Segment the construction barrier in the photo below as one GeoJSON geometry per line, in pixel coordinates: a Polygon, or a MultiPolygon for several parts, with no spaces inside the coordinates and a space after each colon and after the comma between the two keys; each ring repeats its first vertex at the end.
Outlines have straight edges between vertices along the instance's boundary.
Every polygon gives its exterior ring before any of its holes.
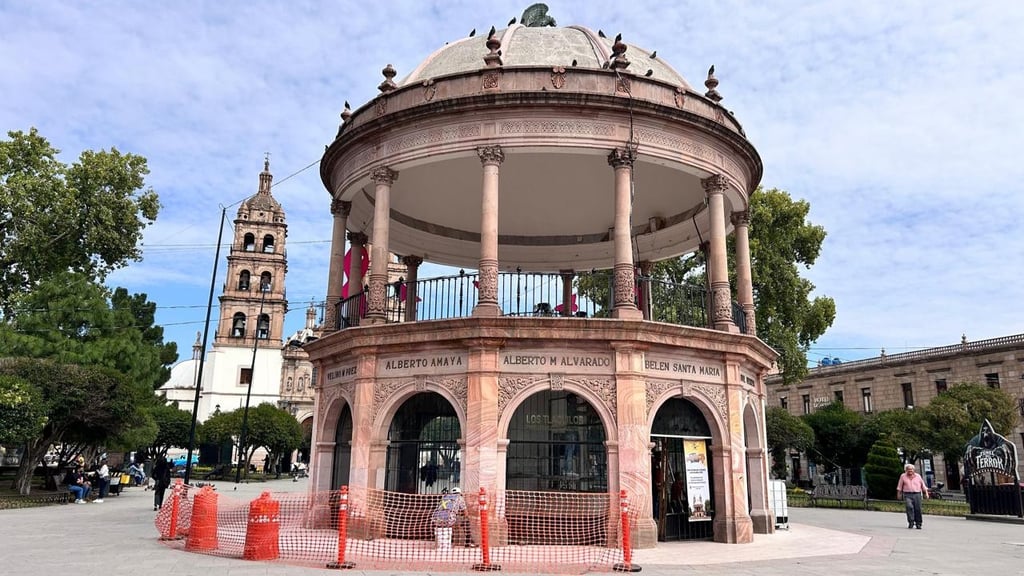
{"type": "Polygon", "coordinates": [[[209,498],[210,491],[181,487],[178,507],[165,505],[157,515],[156,526],[162,538],[170,533],[172,519],[177,534],[188,534],[191,544],[177,540],[163,540],[167,546],[206,554],[250,560],[271,560],[312,567],[425,572],[440,571],[498,570],[528,573],[562,573],[609,572],[621,565],[635,569],[628,544],[630,525],[636,521],[635,514],[619,494],[511,491],[494,494],[485,491],[468,498],[452,494],[446,496],[456,504],[448,509],[455,515],[438,522],[440,494],[410,494],[364,489],[301,493],[264,493],[250,503],[223,492],[215,499],[209,498]],[[450,547],[439,550],[435,527],[450,527],[450,547]]]}
{"type": "Polygon", "coordinates": [[[621,545],[623,553],[623,562],[615,565],[612,569],[617,572],[637,572],[641,571],[641,567],[632,563],[632,546],[631,537],[630,518],[627,492],[623,489],[620,493],[620,504],[621,526],[622,538],[621,545]]]}
{"type": "Polygon", "coordinates": [[[204,486],[194,497],[192,509],[191,522],[186,542],[186,550],[193,551],[212,551],[218,548],[217,500],[218,496],[211,486],[204,486]]]}
{"type": "Polygon", "coordinates": [[[249,510],[243,555],[245,560],[273,560],[279,558],[280,552],[279,545],[280,503],[271,496],[270,492],[265,491],[256,499],[251,502],[249,510]]]}

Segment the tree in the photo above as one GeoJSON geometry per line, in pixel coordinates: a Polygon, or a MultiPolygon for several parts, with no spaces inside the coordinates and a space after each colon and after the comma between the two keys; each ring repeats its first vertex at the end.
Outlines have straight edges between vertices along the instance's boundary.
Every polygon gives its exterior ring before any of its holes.
{"type": "Polygon", "coordinates": [[[189,444],[192,414],[173,405],[165,404],[161,398],[158,403],[148,410],[150,416],[154,421],[157,430],[152,440],[146,448],[147,456],[151,458],[166,457],[168,450],[173,447],[185,447],[189,444]]]}
{"type": "Polygon", "coordinates": [[[863,417],[857,412],[851,410],[840,402],[834,402],[812,413],[803,416],[804,421],[813,429],[815,440],[813,448],[808,454],[809,459],[819,465],[831,470],[843,468],[858,468],[864,463],[868,449],[863,443],[862,434],[863,417]]]}
{"type": "Polygon", "coordinates": [[[774,478],[785,479],[787,474],[786,451],[791,450],[805,452],[814,445],[814,431],[809,425],[799,418],[793,416],[785,409],[778,407],[771,407],[766,412],[767,445],[772,458],[772,474],[774,478]]]}
{"type": "Polygon", "coordinates": [[[0,445],[19,445],[34,437],[41,432],[47,421],[43,408],[39,391],[26,380],[14,376],[0,375],[0,445]]]}
{"type": "Polygon", "coordinates": [[[897,484],[902,471],[902,464],[894,444],[884,436],[873,444],[868,454],[865,470],[869,496],[876,499],[891,500],[895,499],[897,484]]]}
{"type": "Polygon", "coordinates": [[[162,343],[162,328],[153,326],[155,305],[147,301],[144,294],[129,295],[120,287],[113,294],[81,273],[60,272],[38,283],[32,290],[21,297],[14,316],[0,326],[0,348],[4,355],[54,359],[66,363],[104,366],[115,369],[151,392],[170,377],[166,365],[177,359],[176,343],[162,343]]]}
{"type": "Polygon", "coordinates": [[[291,414],[270,404],[261,404],[255,407],[251,407],[249,411],[246,443],[239,447],[244,409],[238,409],[213,415],[204,422],[202,430],[204,442],[222,444],[230,441],[239,451],[242,456],[239,462],[248,463],[257,449],[262,448],[266,449],[273,462],[283,454],[300,447],[302,440],[301,426],[291,414]]]}
{"type": "Polygon", "coordinates": [[[8,132],[9,140],[0,140],[0,235],[0,312],[6,320],[11,317],[16,299],[40,281],[62,271],[78,272],[93,281],[102,281],[109,272],[141,258],[140,242],[143,229],[156,219],[160,207],[157,194],[145,185],[144,178],[149,172],[145,158],[116,150],[83,151],[76,162],[69,165],[57,159],[59,152],[33,128],[27,133],[19,131],[8,132]]]}
{"type": "Polygon", "coordinates": [[[123,430],[141,424],[137,405],[145,401],[151,392],[132,384],[117,371],[102,367],[69,365],[46,360],[19,358],[0,361],[0,375],[11,376],[23,380],[36,390],[40,410],[45,413],[46,423],[35,436],[25,441],[23,454],[13,486],[22,494],[30,494],[32,473],[51,445],[60,442],[96,444],[116,435],[123,430]]]}
{"type": "MultiPolygon", "coordinates": [[[[807,375],[807,350],[833,323],[836,311],[834,300],[826,296],[810,297],[816,286],[800,275],[800,267],[809,268],[818,260],[826,233],[823,227],[806,222],[810,207],[806,201],[793,199],[783,190],[758,188],[750,199],[750,220],[749,233],[752,281],[758,337],[780,353],[779,364],[784,384],[796,383],[807,375]]],[[[692,325],[706,319],[705,304],[698,294],[702,287],[706,289],[706,257],[699,251],[683,257],[656,263],[653,269],[652,303],[658,320],[669,322],[681,321],[692,325]]],[[[610,273],[581,274],[577,280],[579,292],[598,304],[609,302],[610,273]]],[[[734,295],[736,286],[734,241],[730,236],[728,250],[730,279],[734,295]]],[[[596,315],[607,315],[606,309],[596,315]]]]}
{"type": "Polygon", "coordinates": [[[1012,430],[1017,424],[1016,404],[1013,398],[1001,390],[972,383],[962,383],[948,389],[930,402],[923,410],[929,425],[928,443],[934,452],[943,453],[947,466],[954,465],[959,461],[967,443],[977,432],[986,418],[991,422],[996,431],[1005,432],[1012,430]]]}
{"type": "Polygon", "coordinates": [[[931,426],[924,410],[895,409],[877,413],[865,420],[863,430],[865,441],[873,441],[886,437],[897,449],[902,451],[904,463],[915,463],[930,449],[929,440],[931,432],[931,426]]]}

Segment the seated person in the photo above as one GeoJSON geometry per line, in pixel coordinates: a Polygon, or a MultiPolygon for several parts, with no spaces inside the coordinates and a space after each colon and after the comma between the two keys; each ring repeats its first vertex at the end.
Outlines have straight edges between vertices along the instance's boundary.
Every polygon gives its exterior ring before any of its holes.
{"type": "Polygon", "coordinates": [[[142,463],[134,463],[129,467],[128,472],[133,482],[134,487],[141,485],[146,481],[146,477],[142,463]]]}
{"type": "Polygon", "coordinates": [[[81,465],[68,471],[64,478],[63,482],[67,485],[68,489],[76,497],[75,504],[85,504],[90,490],[90,485],[85,479],[84,469],[81,465]]]}

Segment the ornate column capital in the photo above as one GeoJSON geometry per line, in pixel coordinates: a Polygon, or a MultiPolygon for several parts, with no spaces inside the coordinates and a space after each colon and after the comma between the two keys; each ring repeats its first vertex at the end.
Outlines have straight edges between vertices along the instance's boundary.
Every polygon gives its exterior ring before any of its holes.
{"type": "Polygon", "coordinates": [[[741,211],[739,212],[733,212],[731,216],[731,221],[734,226],[749,226],[750,222],[750,216],[749,211],[741,211]]]}
{"type": "Polygon", "coordinates": [[[332,200],[330,207],[332,215],[338,216],[339,215],[346,218],[350,215],[351,207],[351,202],[340,200],[336,198],[332,200]]]}
{"type": "Polygon", "coordinates": [[[616,169],[624,167],[632,167],[635,159],[635,151],[629,148],[616,148],[610,152],[607,159],[609,165],[616,169]]]}
{"type": "Polygon", "coordinates": [[[654,263],[649,261],[641,261],[638,265],[642,276],[649,277],[653,271],[654,263]]]}
{"type": "Polygon", "coordinates": [[[716,174],[701,180],[702,185],[705,191],[709,194],[722,194],[728,189],[728,181],[722,174],[716,174]]]}
{"type": "Polygon", "coordinates": [[[500,165],[504,160],[504,154],[502,148],[499,146],[486,146],[484,147],[478,147],[476,150],[483,165],[500,165]]]}
{"type": "Polygon", "coordinates": [[[371,172],[370,179],[377,184],[385,184],[390,186],[392,184],[398,179],[399,173],[385,166],[381,166],[372,170],[371,172]]]}
{"type": "Polygon", "coordinates": [[[409,268],[418,268],[423,262],[423,258],[417,256],[410,255],[406,256],[402,256],[401,262],[409,268]]]}
{"type": "Polygon", "coordinates": [[[361,232],[349,232],[347,236],[348,240],[351,244],[365,247],[368,242],[368,238],[366,234],[361,232]]]}

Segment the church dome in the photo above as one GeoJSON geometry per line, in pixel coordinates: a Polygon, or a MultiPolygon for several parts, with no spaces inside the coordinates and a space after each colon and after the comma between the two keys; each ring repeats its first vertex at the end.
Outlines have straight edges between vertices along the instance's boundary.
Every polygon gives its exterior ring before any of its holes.
{"type": "Polygon", "coordinates": [[[273,177],[269,169],[269,159],[265,159],[264,169],[260,174],[260,182],[258,192],[244,201],[240,206],[238,212],[239,217],[246,218],[253,213],[264,215],[258,220],[269,220],[275,222],[284,222],[284,211],[281,205],[272,195],[271,189],[273,177]],[[273,214],[268,218],[265,214],[273,214]]]}
{"type": "MultiPolygon", "coordinates": [[[[574,67],[588,69],[602,69],[610,59],[614,40],[583,26],[553,27],[529,27],[518,24],[495,32],[495,37],[501,40],[503,65],[506,69],[517,67],[574,67]]],[[[432,54],[398,85],[403,87],[444,76],[477,71],[486,66],[482,57],[489,51],[486,45],[488,33],[485,32],[447,44],[432,54]]],[[[643,75],[650,71],[650,78],[691,90],[689,83],[667,63],[651,51],[626,43],[627,49],[625,55],[633,64],[627,69],[634,74],[643,75]]]]}

